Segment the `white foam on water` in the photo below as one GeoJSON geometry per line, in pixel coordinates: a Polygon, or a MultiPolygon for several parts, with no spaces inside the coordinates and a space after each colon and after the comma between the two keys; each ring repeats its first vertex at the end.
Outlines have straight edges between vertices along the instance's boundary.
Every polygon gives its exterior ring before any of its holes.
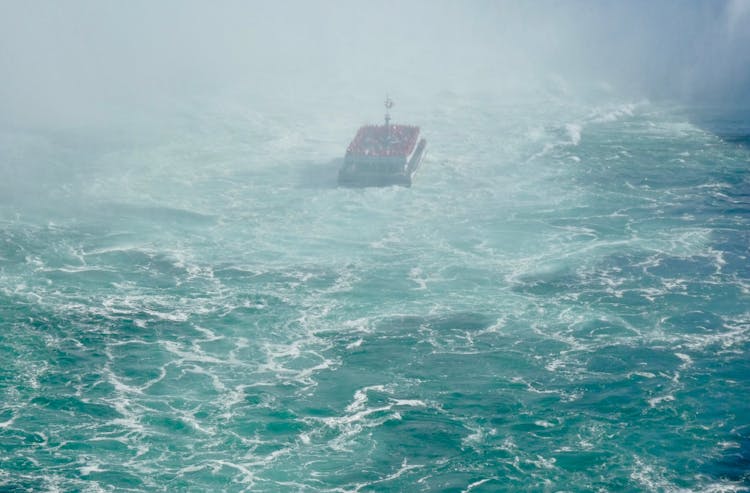
{"type": "Polygon", "coordinates": [[[103,369],[103,373],[106,380],[109,383],[114,387],[115,392],[122,394],[141,394],[142,392],[141,387],[132,386],[125,383],[117,377],[111,368],[107,366],[103,369]]]}
{"type": "Polygon", "coordinates": [[[579,145],[581,141],[582,131],[582,125],[575,123],[569,123],[565,125],[565,129],[572,145],[575,146],[579,145]]]}
{"type": "Polygon", "coordinates": [[[224,339],[226,336],[216,334],[215,332],[210,329],[197,325],[193,325],[193,328],[197,331],[205,335],[205,339],[198,340],[198,342],[210,342],[224,339]]]}
{"type": "Polygon", "coordinates": [[[417,399],[402,399],[388,398],[393,404],[394,406],[417,407],[427,407],[428,405],[424,401],[417,399]]]}
{"type": "Polygon", "coordinates": [[[688,490],[682,490],[685,491],[689,491],[692,493],[746,493],[748,490],[748,486],[741,481],[734,482],[728,480],[724,481],[705,484],[696,489],[688,490]]]}
{"type": "Polygon", "coordinates": [[[463,426],[468,429],[471,433],[462,438],[461,442],[463,447],[471,447],[480,450],[483,445],[485,445],[486,437],[496,435],[497,431],[492,428],[488,430],[484,427],[475,423],[464,423],[463,426]]]}
{"type": "Polygon", "coordinates": [[[556,426],[555,424],[545,420],[537,420],[533,422],[536,425],[544,428],[548,428],[556,426]]]}
{"type": "Polygon", "coordinates": [[[488,478],[485,478],[471,483],[460,493],[468,493],[472,490],[488,482],[493,481],[499,481],[501,480],[497,477],[492,477],[488,478]]]}
{"type": "Polygon", "coordinates": [[[358,491],[365,487],[372,487],[386,482],[395,480],[412,470],[420,469],[425,467],[424,465],[416,464],[408,464],[408,460],[404,458],[398,470],[392,473],[385,476],[380,479],[362,484],[357,486],[353,491],[358,491]]]}
{"type": "Polygon", "coordinates": [[[96,472],[103,472],[107,469],[103,469],[101,463],[97,461],[91,461],[85,465],[78,467],[79,471],[82,476],[86,476],[96,472]]]}
{"type": "Polygon", "coordinates": [[[415,267],[410,270],[409,275],[410,280],[417,284],[417,290],[427,290],[427,281],[424,277],[422,272],[420,268],[415,267]]]}
{"type": "Polygon", "coordinates": [[[693,360],[689,355],[682,353],[674,353],[682,362],[682,363],[678,369],[683,370],[687,369],[693,365],[693,360]]]}
{"type": "Polygon", "coordinates": [[[219,472],[224,467],[236,470],[240,475],[237,481],[248,486],[254,486],[257,480],[256,474],[247,466],[226,460],[216,459],[209,459],[181,468],[177,471],[179,476],[204,470],[208,470],[215,474],[219,472]]]}
{"type": "Polygon", "coordinates": [[[638,104],[632,103],[626,103],[621,105],[602,107],[604,108],[598,108],[589,115],[590,121],[594,123],[607,123],[614,122],[623,118],[624,117],[632,117],[638,104]]]}
{"type": "Polygon", "coordinates": [[[722,441],[717,444],[718,446],[721,450],[725,450],[741,448],[741,444],[740,444],[736,442],[722,441]]]}
{"type": "Polygon", "coordinates": [[[635,462],[629,478],[639,484],[648,491],[662,491],[677,492],[681,490],[665,478],[667,468],[648,463],[638,456],[634,456],[635,462]]]}
{"type": "Polygon", "coordinates": [[[4,429],[8,428],[13,424],[17,417],[15,413],[11,418],[3,422],[0,422],[0,429],[4,429]]]}
{"type": "Polygon", "coordinates": [[[343,452],[350,451],[354,440],[366,429],[378,428],[388,421],[395,420],[402,420],[399,412],[392,409],[396,406],[392,402],[386,405],[373,407],[367,407],[368,398],[367,393],[371,391],[389,392],[386,386],[371,386],[356,390],[352,401],[345,410],[345,414],[335,417],[309,418],[305,420],[312,423],[318,422],[329,428],[337,431],[337,435],[332,439],[328,441],[328,446],[334,450],[343,452]]]}
{"type": "Polygon", "coordinates": [[[724,351],[731,350],[747,342],[750,338],[750,315],[746,314],[744,316],[736,319],[723,319],[723,326],[711,333],[703,334],[685,334],[681,336],[684,348],[695,351],[703,351],[712,346],[717,345],[724,351]]]}
{"type": "Polygon", "coordinates": [[[675,397],[671,394],[667,394],[649,399],[648,402],[650,408],[655,408],[661,404],[665,402],[671,402],[675,401],[675,397]]]}
{"type": "Polygon", "coordinates": [[[358,338],[357,340],[350,343],[346,345],[346,349],[350,350],[355,349],[361,347],[364,341],[362,338],[358,338]]]}
{"type": "Polygon", "coordinates": [[[364,409],[369,398],[367,392],[374,391],[386,393],[390,393],[390,390],[384,385],[372,385],[374,386],[369,386],[356,390],[351,403],[346,408],[346,412],[351,413],[358,412],[364,409]]]}
{"type": "Polygon", "coordinates": [[[669,237],[665,240],[666,244],[661,251],[675,257],[682,258],[688,258],[700,254],[705,254],[708,250],[708,246],[711,240],[712,230],[705,228],[674,228],[669,233],[669,237]]]}
{"type": "Polygon", "coordinates": [[[173,362],[178,365],[182,365],[187,362],[215,364],[218,365],[234,364],[245,365],[240,362],[234,362],[208,355],[204,352],[193,345],[188,349],[184,343],[166,340],[162,340],[158,342],[165,349],[179,358],[173,362]]]}

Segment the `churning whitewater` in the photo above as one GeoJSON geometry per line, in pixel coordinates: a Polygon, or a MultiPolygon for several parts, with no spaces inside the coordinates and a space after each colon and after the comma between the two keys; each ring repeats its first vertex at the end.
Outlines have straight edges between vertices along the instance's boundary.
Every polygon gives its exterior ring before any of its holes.
{"type": "Polygon", "coordinates": [[[411,187],[340,189],[335,184],[347,142],[364,118],[349,102],[300,105],[226,105],[212,111],[188,107],[159,133],[107,133],[89,141],[63,132],[4,131],[0,144],[9,176],[0,184],[0,487],[5,491],[456,491],[748,491],[750,460],[750,250],[750,150],[741,139],[717,135],[692,120],[686,107],[639,101],[574,103],[557,98],[509,105],[482,94],[443,93],[397,106],[393,117],[419,124],[431,147],[411,187]]]}

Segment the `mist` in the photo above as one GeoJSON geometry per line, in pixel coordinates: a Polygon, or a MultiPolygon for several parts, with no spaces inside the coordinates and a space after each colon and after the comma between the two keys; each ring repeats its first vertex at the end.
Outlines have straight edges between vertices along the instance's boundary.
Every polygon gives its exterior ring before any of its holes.
{"type": "Polygon", "coordinates": [[[141,114],[169,113],[186,104],[231,96],[250,102],[303,104],[322,99],[350,105],[388,92],[404,98],[433,97],[443,91],[489,93],[510,101],[527,97],[586,97],[602,95],[668,99],[711,105],[746,105],[750,99],[750,2],[743,0],[719,2],[664,2],[491,2],[309,2],[157,2],[2,2],[0,16],[0,119],[5,125],[67,127],[111,124],[141,114]]]}
{"type": "Polygon", "coordinates": [[[0,455],[0,491],[651,491],[710,492],[747,490],[750,452],[750,275],[748,255],[750,213],[750,0],[294,0],[266,1],[226,0],[0,0],[0,455]]]}

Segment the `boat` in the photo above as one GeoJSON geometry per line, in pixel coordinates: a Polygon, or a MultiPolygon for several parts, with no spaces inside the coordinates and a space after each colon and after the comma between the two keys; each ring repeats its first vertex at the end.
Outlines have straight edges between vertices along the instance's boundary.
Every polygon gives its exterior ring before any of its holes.
{"type": "Polygon", "coordinates": [[[426,151],[426,139],[420,137],[420,130],[419,126],[391,124],[390,110],[393,106],[393,101],[387,97],[385,101],[385,121],[383,125],[365,125],[360,128],[347,148],[343,164],[338,174],[338,185],[349,187],[379,187],[397,185],[408,187],[412,185],[414,176],[421,163],[426,151]]]}

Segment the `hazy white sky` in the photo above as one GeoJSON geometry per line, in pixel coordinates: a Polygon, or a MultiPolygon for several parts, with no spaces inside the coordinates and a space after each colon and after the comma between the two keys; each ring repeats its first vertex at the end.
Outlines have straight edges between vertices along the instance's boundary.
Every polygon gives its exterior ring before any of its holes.
{"type": "Polygon", "coordinates": [[[490,91],[512,95],[520,91],[563,90],[582,95],[595,86],[629,94],[737,104],[750,101],[750,0],[570,1],[346,1],[342,0],[259,2],[247,1],[134,1],[96,0],[84,1],[0,0],[0,118],[10,124],[43,121],[62,124],[68,120],[105,119],[129,108],[164,108],[181,101],[225,92],[244,91],[258,98],[289,98],[318,94],[328,97],[355,92],[490,91]]]}

